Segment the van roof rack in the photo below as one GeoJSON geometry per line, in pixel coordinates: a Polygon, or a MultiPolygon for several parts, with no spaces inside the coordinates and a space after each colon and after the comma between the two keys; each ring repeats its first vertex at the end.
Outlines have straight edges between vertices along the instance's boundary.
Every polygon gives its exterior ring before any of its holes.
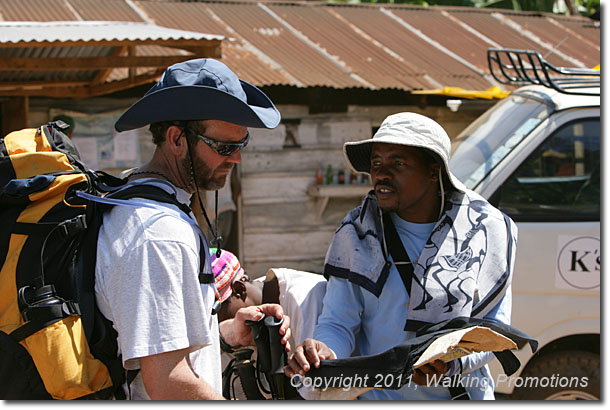
{"type": "Polygon", "coordinates": [[[545,86],[566,94],[583,95],[600,95],[600,70],[575,68],[556,67],[545,60],[539,52],[531,50],[489,48],[487,54],[490,71],[493,77],[502,84],[521,85],[528,85],[532,84],[545,86]],[[591,87],[597,90],[583,91],[582,87],[591,87]]]}

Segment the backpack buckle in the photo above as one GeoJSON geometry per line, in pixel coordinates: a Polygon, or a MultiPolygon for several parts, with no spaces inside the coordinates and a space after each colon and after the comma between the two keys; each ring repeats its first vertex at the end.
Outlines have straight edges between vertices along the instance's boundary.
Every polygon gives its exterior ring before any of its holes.
{"type": "Polygon", "coordinates": [[[87,227],[87,224],[85,215],[79,215],[69,220],[65,221],[58,226],[63,237],[71,237],[76,233],[84,231],[87,227]]]}

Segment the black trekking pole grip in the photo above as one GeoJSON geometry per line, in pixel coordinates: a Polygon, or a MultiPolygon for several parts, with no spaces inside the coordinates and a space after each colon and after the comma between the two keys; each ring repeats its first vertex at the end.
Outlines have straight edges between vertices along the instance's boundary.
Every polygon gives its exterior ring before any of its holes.
{"type": "Polygon", "coordinates": [[[268,330],[269,336],[269,341],[271,357],[271,368],[270,372],[274,374],[280,373],[284,373],[283,368],[285,364],[285,346],[281,343],[282,335],[278,332],[284,320],[285,319],[278,319],[272,316],[268,316],[264,319],[264,323],[268,330]]]}
{"type": "Polygon", "coordinates": [[[281,342],[282,336],[279,331],[280,328],[285,318],[278,319],[272,316],[268,316],[264,319],[264,323],[267,328],[269,335],[269,343],[271,359],[271,367],[269,371],[269,374],[275,386],[275,393],[278,399],[285,399],[284,386],[284,368],[286,360],[286,352],[285,347],[281,342]]]}
{"type": "Polygon", "coordinates": [[[245,322],[251,329],[257,349],[257,367],[260,372],[268,372],[271,368],[271,359],[269,345],[269,335],[267,329],[264,324],[265,314],[257,321],[252,321],[246,320],[245,322]]]}

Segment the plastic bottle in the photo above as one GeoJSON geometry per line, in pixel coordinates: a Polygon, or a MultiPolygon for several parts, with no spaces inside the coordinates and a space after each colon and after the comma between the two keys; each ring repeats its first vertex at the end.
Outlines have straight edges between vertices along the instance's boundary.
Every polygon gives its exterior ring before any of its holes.
{"type": "Polygon", "coordinates": [[[345,184],[348,185],[352,183],[352,171],[348,168],[346,168],[344,172],[345,174],[345,184]]]}
{"type": "Polygon", "coordinates": [[[327,185],[331,185],[333,182],[333,172],[332,165],[330,164],[328,164],[326,171],[325,180],[325,184],[327,185]]]}
{"type": "Polygon", "coordinates": [[[324,183],[322,170],[321,167],[318,167],[316,171],[315,177],[315,181],[316,185],[321,185],[324,183]]]}
{"type": "Polygon", "coordinates": [[[19,292],[19,299],[21,307],[21,312],[25,321],[35,320],[41,317],[44,317],[44,311],[47,310],[50,312],[53,306],[66,302],[58,296],[53,284],[49,285],[43,286],[41,288],[35,289],[28,286],[21,288],[19,292]]]}

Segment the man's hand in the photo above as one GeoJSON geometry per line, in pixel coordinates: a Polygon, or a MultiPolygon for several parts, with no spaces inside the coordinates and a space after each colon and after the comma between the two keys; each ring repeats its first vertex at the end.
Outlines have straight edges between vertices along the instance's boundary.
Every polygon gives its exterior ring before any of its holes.
{"type": "Polygon", "coordinates": [[[428,380],[432,381],[435,377],[438,381],[438,378],[446,373],[449,369],[449,363],[444,362],[440,360],[436,360],[432,362],[424,365],[415,370],[413,374],[412,380],[417,384],[423,386],[427,386],[428,380]]]}
{"type": "Polygon", "coordinates": [[[264,305],[252,306],[239,309],[236,313],[235,318],[222,321],[220,324],[220,333],[228,344],[233,347],[246,346],[251,346],[255,344],[250,327],[246,325],[245,320],[258,321],[264,316],[273,316],[279,319],[285,318],[279,330],[280,335],[282,335],[281,343],[285,345],[288,352],[292,350],[288,340],[290,338],[291,332],[289,328],[290,324],[290,320],[289,316],[283,314],[281,306],[277,304],[262,304],[264,305]]]}
{"type": "Polygon", "coordinates": [[[308,371],[310,370],[311,365],[317,368],[320,366],[320,360],[332,359],[335,358],[332,352],[323,342],[308,338],[303,341],[303,343],[297,346],[294,353],[288,361],[288,365],[284,369],[286,377],[291,377],[296,374],[304,375],[308,371]]]}

